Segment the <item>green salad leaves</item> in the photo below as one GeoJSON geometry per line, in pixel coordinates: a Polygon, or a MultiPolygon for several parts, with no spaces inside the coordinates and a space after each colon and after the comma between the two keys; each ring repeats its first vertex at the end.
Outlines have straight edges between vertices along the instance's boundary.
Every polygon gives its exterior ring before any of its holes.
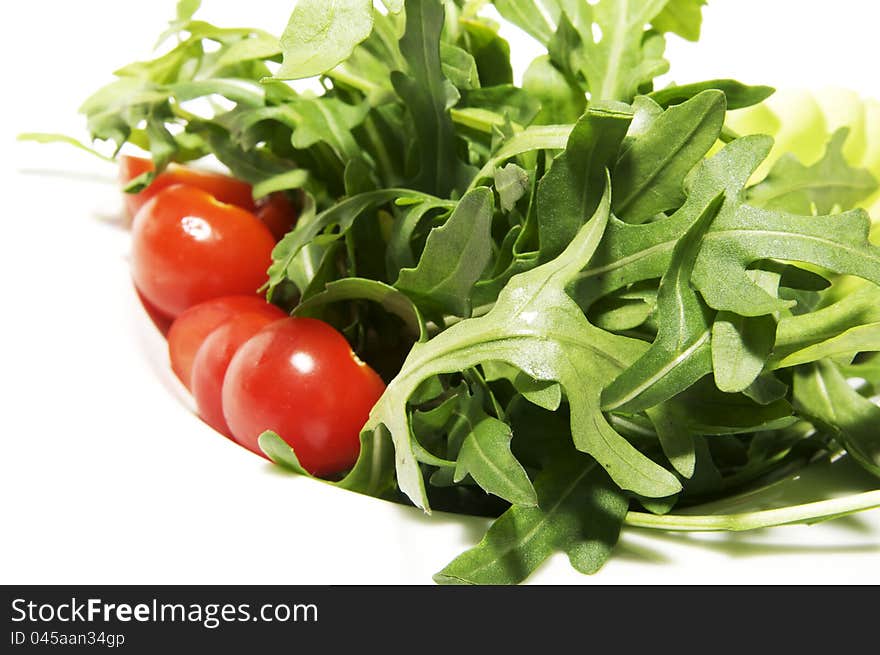
{"type": "MultiPolygon", "coordinates": [[[[869,240],[880,171],[880,137],[875,125],[849,124],[793,119],[772,102],[773,89],[722,79],[656,88],[653,80],[670,66],[663,57],[666,33],[695,41],[700,35],[702,0],[404,0],[299,1],[279,38],[258,29],[217,27],[193,17],[199,3],[182,1],[157,59],[127,66],[82,106],[93,138],[148,149],[158,168],[211,154],[262,194],[287,190],[302,207],[300,222],[276,247],[266,289],[269,298],[295,315],[315,316],[336,326],[389,383],[362,433],[361,457],[349,475],[330,484],[419,507],[495,517],[484,539],[436,574],[441,583],[519,583],[555,552],[565,552],[577,572],[594,573],[609,558],[624,524],[671,530],[739,529],[820,520],[879,505],[878,492],[737,516],[701,513],[700,505],[768,485],[800,467],[845,455],[880,476],[880,408],[871,400],[880,390],[880,249],[869,240]],[[490,5],[546,48],[515,84],[509,46],[483,10],[490,5]],[[287,81],[318,76],[323,93],[303,92],[287,81]]],[[[276,463],[304,474],[293,451],[277,436],[266,432],[260,444],[276,463]]],[[[135,191],[152,182],[148,173],[128,190],[135,191]]]]}

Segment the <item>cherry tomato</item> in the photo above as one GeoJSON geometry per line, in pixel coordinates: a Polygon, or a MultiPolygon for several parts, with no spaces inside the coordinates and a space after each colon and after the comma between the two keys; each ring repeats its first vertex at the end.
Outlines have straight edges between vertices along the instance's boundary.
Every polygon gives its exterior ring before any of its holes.
{"type": "MultiPolygon", "coordinates": [[[[227,175],[172,164],[156,177],[149,187],[136,194],[124,193],[124,201],[130,217],[134,217],[143,205],[162,190],[177,183],[203,190],[222,202],[234,205],[251,212],[256,211],[257,207],[252,196],[252,188],[249,184],[227,175]]],[[[123,187],[143,173],[154,170],[154,166],[151,160],[132,156],[121,156],[120,161],[119,179],[123,187]]]]}
{"type": "Polygon", "coordinates": [[[173,371],[187,388],[191,389],[193,362],[199,349],[207,337],[216,329],[236,316],[242,314],[260,314],[274,320],[286,317],[285,313],[277,307],[256,296],[230,296],[214,299],[194,306],[183,313],[174,321],[167,335],[168,339],[169,355],[173,371]]]}
{"type": "Polygon", "coordinates": [[[380,377],[367,365],[358,359],[343,336],[326,323],[310,318],[288,318],[268,325],[238,349],[228,367],[222,389],[223,413],[234,439],[257,454],[263,454],[258,445],[258,436],[266,430],[273,430],[293,448],[302,466],[313,475],[326,477],[349,469],[356,462],[360,447],[359,434],[372,408],[386,388],[380,377]]]}
{"type": "Polygon", "coordinates": [[[278,241],[284,237],[294,226],[298,218],[298,213],[294,205],[284,192],[276,192],[258,201],[257,216],[267,227],[278,241]]]}
{"type": "Polygon", "coordinates": [[[141,292],[160,312],[175,318],[191,306],[210,299],[228,295],[253,294],[265,283],[275,241],[268,229],[251,213],[234,206],[219,202],[205,192],[191,187],[176,185],[162,191],[147,202],[137,214],[132,227],[132,272],[135,284],[141,292]]]}
{"type": "Polygon", "coordinates": [[[198,350],[192,364],[191,390],[195,399],[199,415],[207,424],[228,437],[232,436],[223,414],[222,403],[222,387],[225,374],[231,360],[238,348],[267,325],[279,319],[277,316],[257,313],[245,313],[235,316],[211,332],[198,350]]]}

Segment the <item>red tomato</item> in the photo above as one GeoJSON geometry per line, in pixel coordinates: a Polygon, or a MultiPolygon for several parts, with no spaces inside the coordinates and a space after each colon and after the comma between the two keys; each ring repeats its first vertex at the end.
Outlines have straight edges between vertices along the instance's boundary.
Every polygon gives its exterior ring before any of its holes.
{"type": "Polygon", "coordinates": [[[234,439],[257,454],[263,454],[258,445],[258,436],[266,430],[273,430],[293,448],[302,466],[313,475],[326,477],[349,469],[356,461],[360,448],[359,434],[372,408],[384,391],[385,385],[375,371],[358,359],[343,336],[326,323],[310,318],[289,318],[269,324],[238,349],[227,370],[222,391],[223,413],[234,439]]]}
{"type": "Polygon", "coordinates": [[[231,360],[237,350],[247,341],[265,326],[279,319],[278,316],[255,313],[243,313],[232,318],[211,332],[198,350],[192,364],[191,389],[197,405],[199,415],[207,424],[228,437],[232,436],[223,414],[222,403],[222,387],[225,374],[231,360]]]}
{"type": "Polygon", "coordinates": [[[278,241],[284,237],[294,226],[298,218],[298,212],[286,194],[282,192],[276,192],[259,201],[256,215],[267,227],[278,241]]]}
{"type": "Polygon", "coordinates": [[[194,359],[205,339],[216,329],[236,316],[242,314],[261,314],[274,321],[287,315],[279,308],[256,296],[229,296],[215,299],[199,304],[182,313],[173,323],[167,335],[171,365],[174,372],[184,385],[190,389],[194,359]]]}
{"type": "Polygon", "coordinates": [[[265,283],[275,241],[268,229],[251,213],[234,206],[219,202],[205,192],[191,187],[177,185],[165,189],[148,201],[135,217],[132,229],[132,272],[135,284],[141,292],[160,312],[175,318],[194,304],[226,295],[253,294],[265,283]]]}
{"type": "MultiPolygon", "coordinates": [[[[234,205],[251,212],[258,208],[252,197],[252,188],[249,184],[224,174],[200,170],[172,164],[167,169],[157,176],[149,187],[136,194],[124,193],[124,200],[130,217],[134,217],[143,205],[162,190],[176,184],[182,184],[203,190],[222,202],[234,205]]],[[[139,157],[121,156],[119,178],[122,186],[144,173],[155,169],[151,160],[139,157]]]]}

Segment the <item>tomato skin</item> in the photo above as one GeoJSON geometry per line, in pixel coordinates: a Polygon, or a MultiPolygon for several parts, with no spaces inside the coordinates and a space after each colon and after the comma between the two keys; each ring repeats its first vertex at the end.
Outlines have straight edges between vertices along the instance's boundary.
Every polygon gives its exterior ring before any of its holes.
{"type": "Polygon", "coordinates": [[[190,307],[207,300],[228,295],[253,294],[265,283],[275,241],[268,229],[251,213],[234,206],[218,202],[206,192],[190,187],[177,185],[165,189],[148,201],[136,215],[132,228],[132,273],[136,287],[163,314],[176,317],[190,307]]]}
{"type": "Polygon", "coordinates": [[[171,367],[175,374],[188,389],[192,388],[191,384],[194,359],[206,338],[215,330],[239,314],[261,314],[272,320],[278,320],[287,316],[283,310],[256,296],[227,296],[201,303],[185,311],[172,324],[167,335],[171,367]]]}
{"type": "Polygon", "coordinates": [[[343,336],[328,324],[310,318],[289,318],[269,324],[238,349],[228,367],[222,389],[223,413],[235,441],[262,456],[257,437],[266,430],[273,430],[293,448],[302,466],[313,475],[326,477],[349,469],[356,462],[360,448],[359,434],[372,408],[384,391],[385,385],[375,371],[358,359],[343,336]]]}
{"type": "Polygon", "coordinates": [[[192,364],[191,390],[196,402],[199,416],[209,425],[219,432],[231,438],[231,433],[224,417],[222,406],[222,387],[225,374],[231,360],[238,349],[265,326],[280,318],[260,313],[243,313],[235,316],[218,327],[210,333],[199,348],[192,364]]]}
{"type": "MultiPolygon", "coordinates": [[[[171,164],[153,180],[150,186],[136,194],[124,193],[124,202],[129,216],[134,217],[147,201],[164,189],[176,184],[182,184],[203,190],[222,202],[253,212],[257,210],[257,206],[253,199],[251,185],[227,175],[171,164]]],[[[119,181],[123,187],[141,174],[154,170],[153,162],[149,159],[131,156],[120,156],[119,181]]]]}
{"type": "Polygon", "coordinates": [[[296,224],[298,217],[298,211],[285,193],[281,192],[276,192],[259,201],[256,213],[257,217],[264,223],[276,239],[280,241],[296,224]]]}

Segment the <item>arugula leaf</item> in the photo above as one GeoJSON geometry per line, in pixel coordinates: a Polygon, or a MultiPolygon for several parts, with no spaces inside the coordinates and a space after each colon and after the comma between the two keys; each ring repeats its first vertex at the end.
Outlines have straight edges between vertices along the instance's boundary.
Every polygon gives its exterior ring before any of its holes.
{"type": "Polygon", "coordinates": [[[313,243],[327,244],[340,238],[364,212],[400,198],[427,198],[422,194],[406,189],[380,189],[375,191],[367,192],[351,197],[336,204],[314,217],[301,217],[295,229],[288,233],[275,247],[272,254],[273,262],[269,269],[269,292],[270,298],[274,289],[285,280],[287,270],[299,252],[306,244],[313,243]],[[333,226],[339,226],[339,232],[329,233],[324,231],[333,226]]]}
{"type": "Polygon", "coordinates": [[[53,143],[62,143],[73,146],[99,158],[109,162],[115,161],[113,159],[86,145],[80,141],[67,135],[50,133],[27,132],[18,134],[16,138],[20,141],[31,141],[44,144],[53,143]]]}
{"type": "Polygon", "coordinates": [[[699,41],[702,22],[702,7],[707,4],[706,0],[670,0],[661,12],[652,19],[652,27],[661,32],[672,32],[690,41],[699,41]]]}
{"type": "Polygon", "coordinates": [[[491,255],[491,238],[490,234],[494,200],[491,191],[485,187],[479,187],[467,193],[461,200],[445,224],[432,230],[428,237],[418,265],[414,268],[403,268],[394,286],[406,294],[430,316],[441,317],[445,314],[468,317],[471,313],[470,292],[490,261],[491,255]]]}
{"type": "Polygon", "coordinates": [[[794,397],[796,406],[808,419],[829,430],[860,465],[875,475],[880,476],[880,432],[876,429],[880,421],[880,407],[859,395],[850,385],[832,362],[823,361],[816,364],[798,368],[794,376],[794,397]]]}
{"type": "Polygon", "coordinates": [[[738,203],[741,192],[749,178],[769,151],[772,142],[768,137],[751,136],[738,139],[728,144],[711,158],[703,162],[694,176],[694,182],[686,204],[671,216],[654,222],[642,224],[630,224],[611,217],[606,235],[589,265],[578,276],[575,296],[581,306],[588,307],[598,298],[636,282],[660,278],[668,269],[673,250],[680,237],[703,212],[706,206],[721,191],[726,192],[728,203],[721,211],[728,213],[738,203]]]}
{"type": "Polygon", "coordinates": [[[587,101],[583,90],[553,64],[549,56],[544,55],[534,59],[525,72],[523,79],[523,88],[541,103],[541,110],[533,124],[558,124],[575,123],[586,109],[587,101]]]}
{"type": "Polygon", "coordinates": [[[423,479],[413,450],[411,430],[406,412],[407,400],[423,380],[438,374],[464,370],[485,361],[501,361],[518,368],[536,380],[557,381],[564,390],[571,406],[571,426],[575,447],[592,455],[605,467],[618,485],[646,496],[661,497],[671,495],[681,488],[674,476],[639,452],[611,428],[599,409],[601,388],[637,358],[644,348],[641,342],[609,334],[589,324],[579,308],[563,290],[594,252],[608,221],[610,198],[607,188],[604,197],[592,220],[586,224],[561,256],[541,266],[513,278],[500,295],[496,304],[487,315],[455,324],[426,343],[415,344],[398,376],[391,382],[371,413],[365,432],[388,429],[395,445],[397,477],[400,488],[418,507],[429,509],[423,479]]]}
{"type": "Polygon", "coordinates": [[[877,339],[862,341],[856,335],[867,335],[872,331],[876,332],[876,326],[880,321],[880,287],[866,283],[853,293],[826,307],[807,314],[783,317],[780,321],[776,333],[773,361],[769,363],[769,367],[786,367],[809,362],[822,357],[833,357],[842,354],[868,350],[877,350],[877,339]]]}
{"type": "Polygon", "coordinates": [[[690,478],[694,475],[696,463],[696,453],[694,437],[676,410],[675,406],[668,404],[661,404],[647,410],[646,414],[653,425],[664,453],[677,472],[686,478],[690,478]]]}
{"type": "Polygon", "coordinates": [[[442,70],[447,79],[451,82],[460,90],[467,90],[479,88],[480,84],[479,74],[475,59],[468,51],[448,43],[440,42],[441,65],[442,70]]]}
{"type": "Polygon", "coordinates": [[[718,90],[724,93],[728,110],[734,110],[752,106],[762,102],[774,93],[775,89],[768,86],[749,86],[732,79],[717,79],[701,82],[682,85],[671,85],[663,89],[651,92],[647,96],[663,107],[667,107],[684,102],[707,90],[718,90]]]}
{"type": "Polygon", "coordinates": [[[756,206],[802,214],[828,214],[835,211],[852,209],[879,188],[877,182],[868,170],[852,168],[842,154],[849,132],[848,128],[841,128],[832,135],[823,158],[811,166],[805,166],[792,154],[785,155],[777,161],[765,180],[749,189],[748,201],[756,206]]]}
{"type": "Polygon", "coordinates": [[[418,169],[411,183],[414,188],[442,197],[448,197],[454,189],[465,189],[473,176],[473,171],[458,158],[455,131],[449,112],[450,107],[457,101],[457,94],[443,73],[440,52],[440,37],[444,22],[445,8],[436,0],[409,0],[406,4],[406,30],[400,41],[400,50],[408,63],[408,73],[394,71],[391,76],[393,86],[405,105],[413,122],[418,152],[418,169]]]}
{"type": "Polygon", "coordinates": [[[353,468],[337,482],[311,476],[301,465],[292,448],[275,433],[268,431],[260,435],[258,442],[261,449],[272,462],[295,473],[348,490],[372,496],[381,497],[389,493],[393,485],[393,450],[385,433],[378,432],[368,436],[362,435],[358,459],[353,468]]]}
{"type": "Polygon", "coordinates": [[[344,278],[327,283],[323,290],[310,296],[296,307],[293,315],[306,315],[315,308],[330,303],[356,299],[370,300],[378,303],[389,312],[401,318],[412,336],[422,340],[426,339],[426,331],[423,319],[417,307],[406,295],[390,286],[376,280],[360,278],[344,278]]]}
{"type": "Polygon", "coordinates": [[[701,93],[682,104],[668,109],[658,116],[643,134],[634,139],[622,154],[613,172],[614,213],[617,217],[631,223],[640,223],[664,211],[679,207],[685,199],[683,185],[685,177],[705,156],[718,139],[724,121],[725,107],[724,95],[720,91],[710,90],[701,93]]]}
{"type": "Polygon", "coordinates": [[[549,43],[555,31],[556,23],[559,19],[560,9],[558,0],[495,0],[493,3],[500,15],[519,27],[545,45],[549,43]]]}
{"type": "Polygon", "coordinates": [[[660,283],[657,304],[659,330],[656,338],[647,352],[604,389],[602,396],[603,409],[632,413],[650,408],[672,397],[687,388],[712,370],[712,357],[710,343],[710,316],[695,290],[691,288],[690,277],[703,238],[719,210],[725,196],[720,192],[707,205],[676,245],[669,268],[660,283]]]}
{"type": "Polygon", "coordinates": [[[494,186],[499,196],[501,209],[506,212],[510,212],[521,198],[529,191],[531,184],[528,172],[515,164],[511,163],[502,168],[497,169],[494,175],[494,186]]]}
{"type": "Polygon", "coordinates": [[[504,422],[487,414],[478,403],[467,403],[467,412],[458,410],[456,416],[462,422],[467,435],[464,440],[458,453],[453,482],[461,482],[468,474],[487,492],[495,495],[515,505],[530,507],[536,506],[538,501],[535,490],[525,471],[509,449],[512,436],[511,428],[504,422]]]}
{"type": "Polygon", "coordinates": [[[538,501],[537,507],[514,506],[495,521],[483,539],[477,546],[461,555],[434,576],[435,582],[449,584],[515,584],[523,580],[554,552],[561,551],[567,554],[572,565],[580,572],[589,574],[598,571],[609,557],[618,538],[621,525],[628,508],[628,501],[593,459],[581,455],[572,454],[549,464],[535,482],[538,501]]]}
{"type": "MultiPolygon", "coordinates": [[[[774,346],[777,325],[775,319],[769,315],[753,318],[747,318],[731,312],[719,312],[713,323],[711,340],[714,380],[719,390],[730,393],[742,392],[749,388],[763,371],[767,360],[774,346]]],[[[771,295],[776,295],[780,279],[779,274],[757,270],[751,272],[757,284],[771,295]]]]}
{"type": "Polygon", "coordinates": [[[283,64],[273,78],[281,80],[291,80],[311,77],[328,71],[349,57],[356,46],[370,36],[373,28],[373,0],[335,0],[329,5],[323,0],[298,0],[287,26],[281,37],[280,43],[283,54],[283,64]]]}
{"type": "Polygon", "coordinates": [[[710,375],[703,378],[669,402],[692,434],[706,436],[737,435],[784,428],[796,423],[798,419],[793,413],[793,407],[784,397],[762,404],[741,393],[727,393],[719,391],[710,375]]]}
{"type": "Polygon", "coordinates": [[[566,3],[577,5],[577,17],[571,15],[572,10],[566,12],[580,34],[583,41],[577,63],[579,70],[587,80],[592,100],[614,100],[631,101],[642,86],[668,70],[668,63],[662,58],[663,46],[662,37],[653,37],[645,34],[645,25],[651,22],[662,10],[669,0],[600,0],[592,6],[582,3],[566,3]],[[601,38],[596,40],[593,35],[592,24],[598,25],[601,30],[601,38]]]}
{"type": "Polygon", "coordinates": [[[706,238],[694,272],[694,282],[708,304],[715,309],[732,311],[743,316],[757,316],[784,309],[790,304],[768,294],[748,276],[746,268],[756,261],[773,258],[814,264],[838,273],[856,275],[880,285],[880,249],[868,242],[870,219],[862,209],[831,216],[799,216],[742,205],[736,211],[719,218],[706,238]]]}
{"type": "Polygon", "coordinates": [[[605,182],[606,170],[616,159],[618,150],[633,117],[625,105],[600,105],[592,104],[575,126],[568,139],[566,150],[555,159],[549,171],[541,181],[538,190],[538,226],[541,256],[543,260],[551,259],[563,251],[586,220],[594,212],[599,200],[598,190],[605,182]]]}

